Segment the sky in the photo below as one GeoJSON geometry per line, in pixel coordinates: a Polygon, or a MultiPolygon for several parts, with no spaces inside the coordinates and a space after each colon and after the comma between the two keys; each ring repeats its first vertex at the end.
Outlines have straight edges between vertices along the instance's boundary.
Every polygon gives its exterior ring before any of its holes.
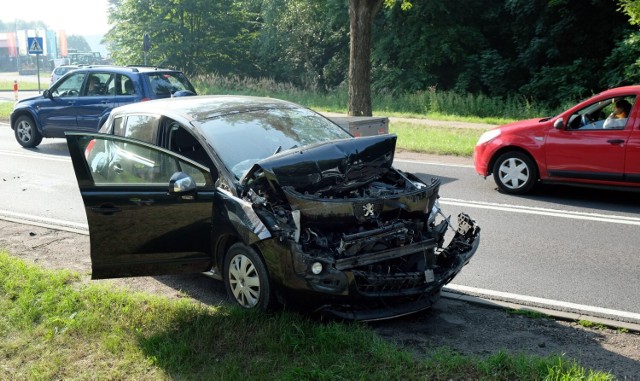
{"type": "Polygon", "coordinates": [[[67,35],[104,35],[109,29],[107,17],[108,0],[2,0],[0,7],[0,19],[5,23],[11,23],[18,19],[28,21],[42,21],[52,30],[65,30],[67,35]]]}

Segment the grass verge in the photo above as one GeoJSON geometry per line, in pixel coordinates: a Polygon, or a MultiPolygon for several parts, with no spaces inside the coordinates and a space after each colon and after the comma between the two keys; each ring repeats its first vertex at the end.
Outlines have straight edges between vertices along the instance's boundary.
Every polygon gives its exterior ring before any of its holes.
{"type": "Polygon", "coordinates": [[[14,102],[8,102],[0,101],[0,121],[8,121],[9,119],[10,114],[13,108],[14,102]]]}
{"type": "MultiPolygon", "coordinates": [[[[36,82],[28,81],[22,81],[18,79],[18,85],[19,91],[38,91],[38,84],[36,80],[36,82]]],[[[13,81],[0,80],[0,90],[13,91],[13,81]]],[[[42,76],[40,78],[40,89],[44,90],[48,88],[50,84],[50,77],[46,78],[42,76]]]]}
{"type": "Polygon", "coordinates": [[[472,156],[475,144],[480,136],[485,131],[476,129],[455,128],[426,126],[412,123],[397,122],[390,124],[389,132],[398,135],[397,148],[416,152],[420,152],[432,154],[462,156],[472,156]]]}
{"type": "Polygon", "coordinates": [[[500,352],[485,358],[463,356],[444,349],[436,352],[428,359],[420,360],[377,336],[363,324],[319,323],[285,312],[272,314],[252,313],[226,306],[205,306],[185,300],[169,300],[158,296],[114,290],[106,286],[82,284],[78,275],[70,272],[45,270],[0,252],[0,344],[0,379],[42,380],[57,379],[125,379],[148,380],[195,379],[362,380],[418,379],[433,380],[612,380],[612,375],[587,370],[576,363],[559,356],[540,358],[522,355],[513,356],[500,352]]]}

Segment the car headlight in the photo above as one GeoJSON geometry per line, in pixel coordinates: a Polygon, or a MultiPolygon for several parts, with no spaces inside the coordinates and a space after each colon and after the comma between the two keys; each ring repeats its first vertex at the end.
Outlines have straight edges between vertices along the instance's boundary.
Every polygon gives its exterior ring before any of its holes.
{"type": "MultiPolygon", "coordinates": [[[[429,224],[433,224],[435,221],[435,219],[439,213],[441,213],[439,202],[437,199],[434,203],[432,208],[429,214],[428,221],[429,224]]],[[[427,212],[429,211],[424,211],[427,212]]]]}
{"type": "Polygon", "coordinates": [[[479,145],[490,141],[496,138],[501,134],[501,130],[499,129],[492,129],[482,134],[479,139],[476,145],[479,145]]]}

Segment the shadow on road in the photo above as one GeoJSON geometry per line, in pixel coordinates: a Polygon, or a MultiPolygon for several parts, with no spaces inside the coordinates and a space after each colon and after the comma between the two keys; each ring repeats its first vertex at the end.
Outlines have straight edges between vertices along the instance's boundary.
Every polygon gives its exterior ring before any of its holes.
{"type": "Polygon", "coordinates": [[[66,140],[62,139],[47,139],[48,141],[44,140],[40,145],[34,148],[24,148],[24,150],[37,154],[45,154],[58,156],[63,157],[69,157],[69,153],[67,145],[66,140]]]}

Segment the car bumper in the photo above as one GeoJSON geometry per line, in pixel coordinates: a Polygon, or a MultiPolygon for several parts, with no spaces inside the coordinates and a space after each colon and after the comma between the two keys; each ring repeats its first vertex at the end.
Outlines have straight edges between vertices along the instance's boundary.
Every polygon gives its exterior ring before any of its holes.
{"type": "Polygon", "coordinates": [[[403,260],[417,254],[422,257],[425,252],[435,247],[435,242],[429,240],[404,247],[363,256],[356,259],[338,260],[331,263],[323,263],[323,271],[316,275],[309,272],[310,262],[318,259],[303,258],[304,254],[295,251],[291,266],[284,266],[282,288],[286,300],[294,299],[296,305],[305,306],[322,315],[341,319],[370,321],[387,319],[414,313],[427,309],[433,305],[439,298],[442,287],[451,281],[469,261],[477,250],[480,242],[480,229],[474,224],[464,232],[458,231],[449,245],[437,255],[437,266],[429,266],[421,271],[397,273],[388,273],[377,271],[367,271],[368,268],[376,269],[392,260],[403,260]]]}

